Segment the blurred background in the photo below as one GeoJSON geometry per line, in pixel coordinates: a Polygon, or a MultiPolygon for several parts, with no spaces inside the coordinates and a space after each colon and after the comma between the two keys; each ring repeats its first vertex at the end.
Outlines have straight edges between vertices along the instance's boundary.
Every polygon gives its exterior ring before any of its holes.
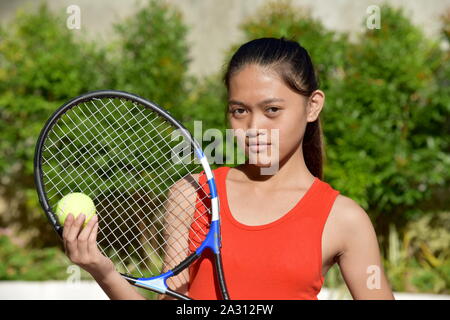
{"type": "MultiPolygon", "coordinates": [[[[60,241],[46,220],[34,190],[33,171],[34,146],[41,128],[55,109],[67,100],[85,92],[100,89],[118,89],[141,95],[167,108],[190,129],[194,120],[203,120],[203,129],[214,128],[225,130],[225,88],[221,80],[223,68],[233,51],[242,43],[258,37],[287,37],[298,41],[309,51],[326,95],[326,104],[321,114],[326,157],[323,179],[343,194],[355,200],[368,212],[378,235],[385,270],[397,298],[450,299],[450,289],[450,4],[450,0],[385,1],[315,0],[279,1],[257,0],[143,0],[139,1],[99,0],[53,0],[41,1],[19,0],[0,0],[0,299],[79,299],[102,299],[106,297],[88,274],[73,266],[63,253],[60,241]],[[374,16],[379,8],[379,27],[373,28],[374,16]],[[78,11],[80,20],[73,19],[78,11]]],[[[337,265],[327,273],[320,299],[346,299],[350,297],[337,265]]]]}

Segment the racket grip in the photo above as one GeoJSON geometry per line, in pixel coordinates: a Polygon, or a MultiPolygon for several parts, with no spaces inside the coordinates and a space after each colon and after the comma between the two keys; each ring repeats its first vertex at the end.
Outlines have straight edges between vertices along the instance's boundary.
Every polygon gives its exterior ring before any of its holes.
{"type": "Polygon", "coordinates": [[[215,261],[216,267],[217,278],[223,299],[226,300],[230,300],[230,299],[224,276],[222,261],[220,253],[214,253],[215,257],[215,261]]]}
{"type": "Polygon", "coordinates": [[[189,297],[185,295],[179,293],[169,289],[168,288],[165,294],[171,296],[180,300],[194,300],[189,297]]]}
{"type": "Polygon", "coordinates": [[[172,268],[173,275],[177,275],[178,274],[187,267],[200,256],[195,252],[194,252],[183,261],[176,267],[173,270],[172,268]]]}

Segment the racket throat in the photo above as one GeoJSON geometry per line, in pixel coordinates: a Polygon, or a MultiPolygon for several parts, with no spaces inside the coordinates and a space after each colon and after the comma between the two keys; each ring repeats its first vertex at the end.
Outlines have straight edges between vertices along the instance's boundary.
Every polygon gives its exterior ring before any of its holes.
{"type": "Polygon", "coordinates": [[[197,248],[196,253],[200,257],[202,253],[206,248],[208,248],[213,251],[214,254],[219,254],[220,252],[221,243],[220,234],[220,227],[219,220],[216,220],[211,222],[210,229],[208,233],[206,238],[201,245],[197,248]]]}
{"type": "Polygon", "coordinates": [[[214,253],[215,259],[215,264],[217,280],[221,291],[222,297],[225,301],[230,299],[224,276],[223,266],[221,256],[220,250],[221,246],[220,232],[220,228],[219,219],[211,222],[210,230],[206,238],[200,247],[196,250],[196,254],[200,257],[204,250],[208,248],[214,253]]]}
{"type": "Polygon", "coordinates": [[[149,289],[157,292],[161,294],[166,294],[169,289],[168,288],[167,283],[167,279],[172,276],[173,276],[173,272],[172,271],[168,271],[168,272],[162,274],[156,277],[148,278],[137,278],[131,277],[127,275],[122,274],[123,277],[129,282],[134,285],[145,289],[149,289]]]}

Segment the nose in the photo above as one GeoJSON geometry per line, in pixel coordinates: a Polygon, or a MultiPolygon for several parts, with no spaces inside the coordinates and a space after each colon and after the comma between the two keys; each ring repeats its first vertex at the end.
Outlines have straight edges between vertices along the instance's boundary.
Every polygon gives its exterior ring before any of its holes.
{"type": "Polygon", "coordinates": [[[269,140],[268,130],[266,129],[257,129],[251,128],[246,131],[246,142],[247,144],[258,143],[269,143],[270,138],[269,140]]]}
{"type": "Polygon", "coordinates": [[[249,119],[246,134],[249,138],[258,136],[261,132],[261,129],[265,127],[264,126],[263,120],[258,113],[253,113],[249,119]]]}
{"type": "Polygon", "coordinates": [[[248,138],[252,138],[256,137],[260,134],[260,130],[256,128],[250,128],[246,130],[246,137],[248,138]]]}

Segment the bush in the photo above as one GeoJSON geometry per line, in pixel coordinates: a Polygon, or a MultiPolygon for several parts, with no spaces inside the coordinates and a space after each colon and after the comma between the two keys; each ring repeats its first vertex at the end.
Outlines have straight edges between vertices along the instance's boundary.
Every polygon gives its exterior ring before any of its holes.
{"type": "Polygon", "coordinates": [[[437,93],[442,90],[448,91],[448,84],[445,88],[437,75],[442,72],[443,55],[436,42],[427,39],[418,28],[412,25],[401,10],[383,6],[380,11],[384,21],[380,30],[369,30],[360,36],[358,41],[348,49],[342,81],[335,81],[328,91],[329,102],[325,113],[328,163],[326,173],[333,185],[344,194],[353,198],[369,212],[380,235],[387,235],[389,222],[394,222],[400,230],[406,221],[416,215],[425,214],[420,205],[432,197],[436,188],[448,185],[450,174],[449,136],[448,115],[450,100],[437,93]]]}
{"type": "Polygon", "coordinates": [[[179,11],[163,2],[152,0],[134,15],[114,26],[120,39],[113,45],[117,51],[114,61],[114,66],[116,82],[115,87],[120,90],[128,91],[142,96],[159,104],[175,114],[182,106],[183,98],[186,94],[185,85],[189,59],[188,57],[189,51],[186,40],[187,27],[183,24],[181,15],[179,11]]]}
{"type": "Polygon", "coordinates": [[[389,241],[389,248],[385,255],[385,264],[388,277],[395,291],[423,292],[448,294],[450,286],[450,252],[448,245],[450,238],[450,212],[441,212],[434,214],[429,214],[418,218],[411,221],[405,226],[403,236],[399,234],[392,224],[390,228],[389,241]]]}
{"type": "MultiPolygon", "coordinates": [[[[335,79],[339,71],[343,66],[345,59],[345,53],[349,44],[348,41],[348,35],[344,33],[339,33],[326,29],[320,20],[313,18],[308,10],[293,6],[291,0],[283,0],[281,1],[271,1],[261,7],[254,15],[250,17],[240,26],[245,36],[245,41],[249,41],[256,38],[267,37],[273,37],[277,38],[284,37],[298,42],[307,49],[315,66],[322,90],[327,90],[335,79]]],[[[236,50],[238,46],[233,46],[230,53],[236,50]]]]}
{"type": "Polygon", "coordinates": [[[102,88],[106,85],[105,74],[98,69],[105,54],[92,45],[83,41],[76,41],[71,32],[66,28],[64,20],[53,15],[45,5],[41,5],[35,14],[18,11],[15,20],[1,28],[0,57],[0,127],[2,134],[0,145],[0,170],[1,180],[0,195],[7,200],[7,210],[0,218],[0,226],[16,226],[20,230],[27,230],[34,245],[55,244],[56,238],[51,228],[45,220],[43,212],[39,207],[33,181],[33,168],[34,146],[40,131],[47,119],[53,111],[68,99],[84,92],[102,88]]]}
{"type": "Polygon", "coordinates": [[[69,99],[86,92],[101,89],[119,89],[138,94],[161,104],[176,114],[183,110],[181,103],[183,99],[188,58],[188,51],[184,39],[186,30],[177,11],[158,1],[149,1],[148,5],[124,22],[116,26],[119,38],[108,48],[115,53],[106,53],[106,49],[97,47],[90,42],[75,38],[61,17],[54,15],[45,5],[41,5],[36,13],[18,12],[16,18],[1,29],[0,56],[0,127],[2,134],[0,145],[0,171],[1,179],[0,194],[6,201],[6,211],[0,217],[0,227],[14,227],[21,232],[25,232],[31,246],[39,247],[58,244],[58,240],[48,223],[39,205],[33,183],[33,162],[35,142],[45,122],[54,110],[69,99]]]}
{"type": "Polygon", "coordinates": [[[0,265],[0,280],[15,280],[26,281],[28,280],[67,279],[68,275],[66,272],[69,262],[68,258],[57,248],[49,248],[37,250],[27,250],[13,244],[8,236],[0,235],[0,259],[2,262],[0,265]]]}

